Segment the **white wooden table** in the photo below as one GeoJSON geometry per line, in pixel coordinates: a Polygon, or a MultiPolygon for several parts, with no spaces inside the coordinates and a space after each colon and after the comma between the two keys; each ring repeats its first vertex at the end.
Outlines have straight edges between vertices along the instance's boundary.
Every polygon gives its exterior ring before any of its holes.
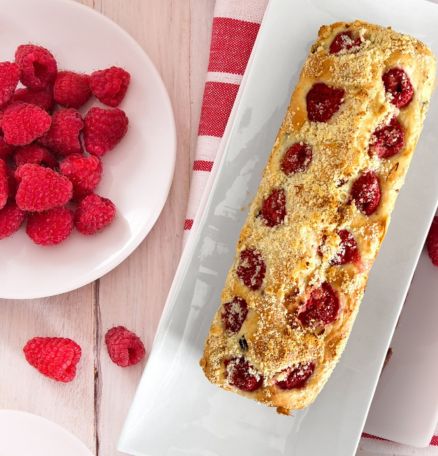
{"type": "Polygon", "coordinates": [[[108,16],[128,31],[143,47],[159,70],[172,99],[178,134],[178,148],[175,175],[169,198],[160,218],[146,240],[122,265],[99,281],[70,293],[53,298],[27,301],[0,300],[0,408],[20,409],[41,415],[62,425],[79,437],[96,455],[110,456],[117,455],[116,441],[145,363],[125,369],[116,366],[110,361],[103,343],[103,337],[107,329],[115,325],[124,325],[139,334],[148,349],[151,345],[154,335],[181,250],[182,230],[189,188],[192,161],[207,63],[214,0],[80,0],[85,4],[108,16]],[[82,346],[83,354],[76,379],[71,384],[60,384],[45,378],[25,362],[22,351],[25,341],[35,336],[59,336],[72,338],[82,346]]]}

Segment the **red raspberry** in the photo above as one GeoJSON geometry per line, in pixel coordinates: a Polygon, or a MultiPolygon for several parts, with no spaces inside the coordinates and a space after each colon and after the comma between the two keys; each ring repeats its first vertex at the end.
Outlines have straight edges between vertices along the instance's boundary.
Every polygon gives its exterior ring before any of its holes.
{"type": "Polygon", "coordinates": [[[105,341],[109,355],[112,361],[119,366],[126,367],[137,364],[144,358],[146,353],[144,345],[140,338],[134,333],[122,326],[117,326],[108,330],[105,336],[105,341]]]}
{"type": "Polygon", "coordinates": [[[65,107],[75,108],[77,109],[87,102],[91,95],[90,84],[90,76],[69,71],[62,71],[58,73],[53,90],[54,101],[65,107]]]}
{"type": "Polygon", "coordinates": [[[329,49],[330,54],[336,54],[342,51],[346,50],[357,51],[360,46],[362,42],[361,37],[354,37],[352,31],[347,31],[337,34],[332,42],[329,49]]]}
{"type": "Polygon", "coordinates": [[[119,105],[123,99],[126,93],[130,80],[130,74],[122,68],[113,66],[113,67],[107,69],[96,71],[91,74],[90,86],[93,93],[97,99],[108,106],[115,107],[119,105]]]}
{"type": "Polygon", "coordinates": [[[11,145],[25,145],[29,144],[41,136],[49,130],[51,123],[51,118],[48,113],[37,106],[25,103],[15,103],[7,108],[3,114],[2,125],[5,142],[11,145]]]}
{"type": "Polygon", "coordinates": [[[96,194],[90,194],[80,201],[76,210],[75,217],[75,225],[79,232],[86,235],[91,235],[96,233],[112,223],[116,213],[116,208],[112,201],[106,198],[104,198],[96,194]]]}
{"type": "Polygon", "coordinates": [[[117,108],[113,109],[105,109],[94,107],[89,110],[85,117],[84,136],[85,149],[91,154],[99,156],[103,156],[107,152],[115,147],[126,134],[128,126],[128,119],[125,113],[121,110],[117,108]]]}
{"type": "Polygon", "coordinates": [[[358,209],[363,213],[368,216],[372,215],[378,208],[381,198],[381,190],[379,178],[374,171],[366,171],[365,173],[361,174],[353,184],[351,190],[351,195],[358,209]]]}
{"type": "Polygon", "coordinates": [[[300,363],[291,368],[286,371],[287,377],[283,380],[277,381],[276,383],[279,388],[285,390],[297,389],[302,388],[306,385],[308,380],[314,372],[315,366],[314,362],[308,362],[306,363],[300,363]]]}
{"type": "Polygon", "coordinates": [[[436,266],[438,266],[438,216],[435,216],[433,221],[427,238],[426,245],[428,253],[432,262],[436,266]]]}
{"type": "Polygon", "coordinates": [[[44,212],[29,214],[27,223],[26,232],[29,237],[37,244],[45,246],[49,246],[58,244],[65,240],[71,233],[73,229],[73,215],[71,210],[65,207],[58,207],[44,212]]]}
{"type": "Polygon", "coordinates": [[[23,222],[25,217],[25,213],[19,209],[13,201],[9,201],[3,209],[0,210],[0,240],[10,236],[15,233],[19,229],[23,222]]]}
{"type": "Polygon", "coordinates": [[[17,167],[19,167],[27,163],[42,165],[52,168],[56,167],[58,163],[52,154],[44,147],[37,144],[31,144],[17,149],[14,155],[14,159],[17,167]]]}
{"type": "Polygon", "coordinates": [[[221,314],[222,321],[224,326],[226,330],[232,333],[236,333],[239,332],[247,316],[248,312],[248,307],[246,301],[242,298],[238,297],[234,297],[231,301],[223,304],[223,310],[221,314]]]}
{"type": "Polygon", "coordinates": [[[283,222],[286,215],[286,195],[283,189],[274,189],[268,197],[263,201],[261,211],[260,213],[263,219],[265,224],[269,227],[273,227],[283,222]]]}
{"type": "Polygon", "coordinates": [[[37,106],[46,111],[50,111],[53,107],[53,97],[52,90],[50,87],[43,89],[37,90],[33,90],[26,88],[17,89],[14,94],[12,98],[11,102],[22,102],[32,104],[37,106]]]}
{"type": "Polygon", "coordinates": [[[19,67],[15,63],[7,62],[0,62],[0,106],[4,106],[12,97],[19,81],[20,75],[20,71],[19,67]]]}
{"type": "Polygon", "coordinates": [[[263,385],[263,376],[259,374],[249,362],[242,357],[238,358],[237,357],[225,361],[226,372],[229,384],[241,390],[249,392],[255,391],[263,385]]]}
{"type": "Polygon", "coordinates": [[[72,198],[72,184],[67,178],[52,170],[52,169],[33,164],[26,164],[17,169],[16,176],[19,181],[16,197],[16,202],[19,208],[26,211],[39,212],[65,205],[72,198]]]}
{"type": "Polygon", "coordinates": [[[298,315],[299,320],[306,326],[312,326],[316,323],[321,323],[325,325],[329,324],[336,320],[339,313],[340,304],[338,296],[336,292],[328,282],[324,282],[319,288],[315,288],[311,293],[309,298],[305,304],[304,308],[298,315]]]}
{"type": "Polygon", "coordinates": [[[369,149],[370,155],[376,155],[380,158],[389,158],[399,153],[404,146],[404,132],[400,124],[394,116],[389,123],[376,129],[371,137],[369,149]]]}
{"type": "Polygon", "coordinates": [[[266,270],[266,265],[259,251],[251,247],[240,252],[239,264],[237,268],[237,275],[247,287],[254,291],[259,289],[262,285],[266,270]]]}
{"type": "Polygon", "coordinates": [[[312,150],[310,146],[304,143],[295,143],[286,151],[281,162],[281,169],[286,175],[290,175],[298,172],[302,172],[306,171],[310,164],[312,160],[312,150]]]}
{"type": "Polygon", "coordinates": [[[15,53],[15,60],[21,71],[21,82],[26,86],[34,90],[42,89],[47,87],[54,82],[57,72],[57,64],[55,59],[51,53],[45,48],[31,44],[19,46],[15,53]]]}
{"type": "Polygon", "coordinates": [[[27,361],[34,367],[44,375],[57,381],[64,382],[70,382],[75,378],[77,365],[81,357],[81,349],[79,345],[71,339],[54,337],[35,337],[27,342],[23,349],[27,361]]]}
{"type": "Polygon", "coordinates": [[[357,263],[360,259],[359,249],[356,241],[352,234],[347,230],[343,229],[338,232],[338,236],[340,237],[341,241],[339,250],[336,254],[334,258],[333,257],[329,264],[336,265],[342,265],[350,263],[357,263]]]}
{"type": "Polygon", "coordinates": [[[321,122],[327,122],[339,109],[344,100],[345,91],[341,88],[337,88],[331,87],[323,83],[315,83],[306,95],[306,99],[308,118],[310,121],[321,122]]]}
{"type": "Polygon", "coordinates": [[[408,76],[404,70],[400,68],[392,68],[383,75],[382,77],[386,92],[390,93],[391,99],[391,103],[397,107],[402,108],[408,105],[411,101],[414,95],[414,90],[411,82],[408,76]]]}
{"type": "Polygon", "coordinates": [[[52,124],[50,130],[44,136],[40,138],[39,142],[59,154],[65,156],[74,153],[82,153],[82,147],[79,136],[84,124],[80,114],[78,111],[72,108],[65,108],[55,112],[52,118],[52,124]]]}
{"type": "Polygon", "coordinates": [[[8,169],[6,164],[4,160],[0,158],[0,209],[1,209],[6,205],[9,195],[9,184],[8,169]]]}
{"type": "Polygon", "coordinates": [[[85,196],[93,191],[100,182],[102,174],[102,164],[99,158],[91,155],[91,156],[86,157],[79,154],[72,154],[65,158],[60,164],[60,172],[67,177],[73,184],[75,198],[79,198],[85,196]]]}
{"type": "Polygon", "coordinates": [[[11,157],[13,150],[14,152],[14,147],[7,144],[5,142],[3,137],[0,137],[0,159],[7,159],[10,155],[11,157]]]}

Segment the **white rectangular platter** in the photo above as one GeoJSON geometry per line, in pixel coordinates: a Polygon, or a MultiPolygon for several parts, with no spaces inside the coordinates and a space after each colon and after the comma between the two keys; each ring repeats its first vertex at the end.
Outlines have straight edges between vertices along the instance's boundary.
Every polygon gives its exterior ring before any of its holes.
{"type": "Polygon", "coordinates": [[[434,4],[421,0],[301,0],[271,0],[267,10],[239,96],[238,103],[226,132],[221,160],[215,166],[213,183],[202,213],[181,259],[158,330],[154,346],[120,439],[120,450],[134,455],[163,456],[281,456],[352,456],[355,452],[384,359],[438,199],[438,152],[438,134],[434,124],[438,118],[438,101],[435,95],[420,143],[393,216],[393,220],[381,252],[371,274],[367,291],[345,353],[322,393],[311,407],[290,417],[277,415],[274,410],[222,390],[208,383],[198,364],[212,317],[218,306],[225,276],[234,256],[235,244],[249,204],[256,191],[264,167],[303,63],[320,25],[342,20],[361,19],[391,26],[397,30],[412,34],[428,43],[438,53],[438,8],[434,4]]]}

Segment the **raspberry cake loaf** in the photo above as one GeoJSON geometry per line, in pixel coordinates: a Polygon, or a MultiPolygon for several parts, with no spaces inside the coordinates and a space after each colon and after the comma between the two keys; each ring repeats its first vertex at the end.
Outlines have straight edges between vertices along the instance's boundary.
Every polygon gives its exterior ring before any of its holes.
{"type": "Polygon", "coordinates": [[[235,261],[228,274],[222,296],[222,304],[214,319],[206,343],[201,365],[209,380],[227,390],[233,391],[278,409],[282,414],[305,407],[313,401],[329,377],[344,348],[361,301],[369,272],[385,235],[395,200],[402,184],[418,139],[432,92],[435,70],[435,57],[424,44],[413,38],[379,26],[357,21],[323,26],[305,64],[264,173],[260,186],[240,235],[235,261]]]}

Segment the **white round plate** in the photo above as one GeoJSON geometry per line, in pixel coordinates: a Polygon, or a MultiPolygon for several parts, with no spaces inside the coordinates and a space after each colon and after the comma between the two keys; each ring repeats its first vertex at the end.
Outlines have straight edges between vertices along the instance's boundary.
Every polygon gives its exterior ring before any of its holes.
{"type": "Polygon", "coordinates": [[[60,426],[44,418],[25,412],[10,410],[0,410],[0,456],[82,456],[93,456],[85,445],[69,432],[60,426]]]}
{"type": "MultiPolygon", "coordinates": [[[[0,298],[25,299],[50,296],[76,289],[106,274],[124,260],[142,241],[155,223],[166,200],[172,179],[175,161],[176,139],[173,114],[167,92],[155,67],[139,45],[125,31],[108,19],[91,9],[73,1],[57,0],[0,0],[0,61],[13,60],[15,48],[20,44],[31,42],[47,47],[56,57],[59,68],[89,73],[94,70],[116,65],[124,68],[131,73],[131,82],[126,96],[120,106],[129,117],[129,131],[118,146],[103,157],[104,175],[96,193],[109,198],[117,205],[118,215],[112,225],[100,234],[86,237],[76,232],[61,245],[50,247],[37,246],[27,237],[23,228],[13,236],[0,241],[0,298]]],[[[94,97],[81,111],[86,112],[91,105],[100,105],[94,97]]]]}

